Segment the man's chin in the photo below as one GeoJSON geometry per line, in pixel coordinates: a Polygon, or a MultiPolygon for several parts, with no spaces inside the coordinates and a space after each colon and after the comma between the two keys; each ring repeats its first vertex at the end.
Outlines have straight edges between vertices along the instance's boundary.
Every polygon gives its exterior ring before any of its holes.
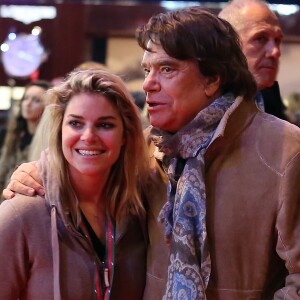
{"type": "Polygon", "coordinates": [[[258,86],[258,90],[262,90],[266,88],[272,87],[274,85],[275,79],[274,81],[266,82],[264,82],[259,85],[258,86]]]}
{"type": "Polygon", "coordinates": [[[260,77],[262,78],[261,80],[257,80],[258,88],[260,90],[273,86],[276,79],[276,77],[272,76],[263,76],[265,77],[260,77]]]}
{"type": "Polygon", "coordinates": [[[267,88],[273,86],[276,79],[277,72],[274,72],[268,71],[266,72],[265,72],[258,77],[256,75],[255,79],[257,83],[258,87],[258,90],[263,90],[261,89],[267,88]]]}

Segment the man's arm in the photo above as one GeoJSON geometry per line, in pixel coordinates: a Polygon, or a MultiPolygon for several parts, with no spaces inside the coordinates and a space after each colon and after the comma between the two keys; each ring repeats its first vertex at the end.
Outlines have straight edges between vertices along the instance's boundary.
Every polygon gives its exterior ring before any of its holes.
{"type": "Polygon", "coordinates": [[[300,299],[300,191],[299,187],[300,169],[300,153],[298,153],[289,163],[282,176],[282,181],[280,189],[280,195],[281,201],[278,212],[276,223],[276,228],[278,235],[276,250],[279,256],[285,261],[285,265],[288,272],[285,282],[285,286],[276,292],[274,296],[274,300],[295,299],[300,299]]]}
{"type": "Polygon", "coordinates": [[[29,196],[36,194],[43,196],[45,193],[44,187],[42,185],[42,181],[37,167],[36,162],[30,162],[28,163],[24,163],[18,167],[12,175],[10,182],[7,187],[3,191],[3,197],[6,199],[10,199],[15,196],[15,192],[29,196]]]}

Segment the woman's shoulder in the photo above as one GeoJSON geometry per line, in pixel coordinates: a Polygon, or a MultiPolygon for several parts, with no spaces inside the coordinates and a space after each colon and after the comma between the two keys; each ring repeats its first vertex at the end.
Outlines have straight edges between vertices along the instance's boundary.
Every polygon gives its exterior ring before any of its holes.
{"type": "Polygon", "coordinates": [[[13,199],[3,201],[0,206],[0,218],[2,214],[7,215],[9,215],[17,217],[28,218],[34,218],[38,215],[42,213],[46,213],[48,210],[46,202],[44,198],[39,196],[29,196],[21,195],[17,194],[13,199]]]}
{"type": "MultiPolygon", "coordinates": [[[[46,202],[43,198],[37,196],[35,197],[30,197],[18,195],[13,198],[14,199],[4,201],[0,206],[0,240],[5,243],[10,243],[12,248],[10,249],[19,249],[19,252],[29,245],[34,248],[39,243],[49,245],[49,233],[51,230],[51,221],[50,214],[47,209],[46,202]]],[[[0,249],[3,249],[3,244],[0,249]]]]}

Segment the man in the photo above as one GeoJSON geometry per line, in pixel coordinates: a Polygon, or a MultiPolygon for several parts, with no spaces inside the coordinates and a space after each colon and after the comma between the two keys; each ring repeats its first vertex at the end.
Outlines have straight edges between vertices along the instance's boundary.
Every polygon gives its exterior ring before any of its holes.
{"type": "Polygon", "coordinates": [[[257,83],[260,94],[257,95],[257,102],[259,107],[263,110],[282,119],[287,120],[285,113],[285,107],[281,100],[279,88],[276,78],[278,71],[280,54],[281,56],[280,48],[283,36],[277,16],[269,9],[266,2],[259,0],[233,0],[230,4],[223,9],[219,14],[220,17],[228,21],[235,29],[239,34],[243,51],[248,61],[249,68],[257,83]]]}
{"type": "MultiPolygon", "coordinates": [[[[227,300],[260,299],[300,299],[300,211],[299,207],[300,193],[299,185],[300,169],[300,128],[260,111],[253,100],[256,93],[256,84],[247,67],[246,59],[239,46],[239,40],[229,23],[196,6],[153,16],[147,24],[138,28],[137,37],[140,46],[145,50],[142,62],[146,77],[144,83],[151,123],[150,138],[163,156],[161,163],[169,179],[167,201],[160,214],[160,219],[166,224],[166,237],[170,246],[167,284],[164,299],[227,300]]],[[[13,189],[17,187],[17,180],[27,184],[33,180],[20,173],[15,175],[9,187],[13,189]]],[[[160,299],[153,284],[150,290],[147,281],[145,299],[160,299]]],[[[159,267],[155,262],[148,261],[148,268],[154,283],[159,267]]],[[[160,257],[160,249],[150,243],[149,254],[154,260],[160,257]]],[[[156,242],[152,226],[149,222],[149,239],[156,242]]],[[[25,187],[19,184],[18,191],[25,192],[25,187]]],[[[6,198],[14,195],[6,189],[6,198]]],[[[36,175],[36,170],[31,168],[31,173],[36,175]]],[[[36,182],[34,188],[42,188],[36,182]]],[[[152,155],[158,156],[155,150],[152,155]]]]}

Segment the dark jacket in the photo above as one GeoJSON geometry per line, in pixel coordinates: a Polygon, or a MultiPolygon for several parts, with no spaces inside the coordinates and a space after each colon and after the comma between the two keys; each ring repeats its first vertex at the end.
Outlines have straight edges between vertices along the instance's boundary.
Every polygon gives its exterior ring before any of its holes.
{"type": "Polygon", "coordinates": [[[273,86],[261,90],[261,92],[263,99],[265,108],[265,112],[266,112],[279,118],[283,120],[287,120],[288,122],[288,119],[285,113],[286,108],[282,101],[281,97],[280,92],[279,86],[277,81],[275,81],[273,85],[273,86]]]}

